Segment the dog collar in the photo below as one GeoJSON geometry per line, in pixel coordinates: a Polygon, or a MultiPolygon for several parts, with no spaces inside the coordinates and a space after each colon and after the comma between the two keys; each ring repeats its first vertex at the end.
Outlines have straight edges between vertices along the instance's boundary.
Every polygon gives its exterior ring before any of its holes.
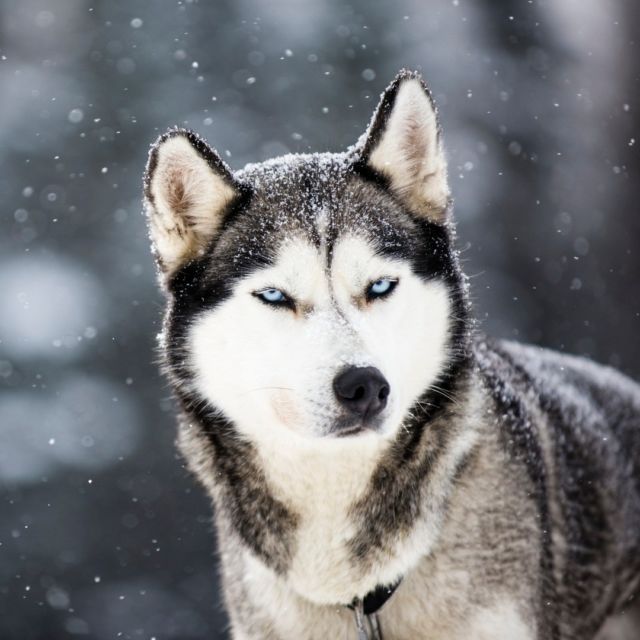
{"type": "Polygon", "coordinates": [[[358,635],[358,640],[383,640],[380,624],[376,614],[395,592],[401,581],[401,579],[392,585],[378,585],[361,599],[355,598],[349,606],[354,612],[355,622],[358,635]]]}

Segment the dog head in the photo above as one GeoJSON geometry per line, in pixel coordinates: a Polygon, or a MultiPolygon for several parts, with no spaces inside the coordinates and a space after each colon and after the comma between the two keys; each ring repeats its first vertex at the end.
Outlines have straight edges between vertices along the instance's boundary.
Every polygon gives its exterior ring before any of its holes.
{"type": "Polygon", "coordinates": [[[361,438],[394,438],[416,411],[428,411],[425,398],[447,391],[447,380],[461,350],[464,309],[463,284],[452,245],[446,165],[435,107],[429,91],[416,73],[402,72],[384,93],[368,129],[355,146],[341,154],[288,155],[233,172],[205,142],[191,131],[171,130],[152,147],[144,184],[150,232],[161,279],[169,300],[163,338],[169,372],[178,393],[189,406],[199,406],[233,424],[240,434],[251,439],[287,434],[320,441],[361,438]]]}

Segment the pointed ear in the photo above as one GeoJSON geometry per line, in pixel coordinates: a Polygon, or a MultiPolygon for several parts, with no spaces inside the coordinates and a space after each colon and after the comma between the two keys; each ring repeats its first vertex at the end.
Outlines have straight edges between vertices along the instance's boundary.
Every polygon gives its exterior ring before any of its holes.
{"type": "Polygon", "coordinates": [[[231,203],[239,196],[240,188],[228,167],[205,141],[191,131],[174,129],[160,137],[150,150],[144,181],[145,205],[153,248],[160,270],[167,278],[188,261],[201,254],[218,232],[231,203]]]}
{"type": "Polygon", "coordinates": [[[413,212],[440,224],[445,220],[450,194],[447,179],[446,159],[444,155],[436,109],[431,94],[418,73],[402,70],[383,94],[362,143],[359,163],[386,179],[392,192],[413,212]]]}

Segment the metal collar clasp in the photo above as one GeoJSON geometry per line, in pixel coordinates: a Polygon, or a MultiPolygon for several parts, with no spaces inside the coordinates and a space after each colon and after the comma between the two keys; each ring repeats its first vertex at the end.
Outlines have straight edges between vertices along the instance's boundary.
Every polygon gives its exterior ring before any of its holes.
{"type": "Polygon", "coordinates": [[[362,600],[355,600],[352,606],[354,612],[356,628],[358,635],[358,640],[383,640],[377,613],[372,613],[367,616],[364,612],[364,604],[362,600]]]}

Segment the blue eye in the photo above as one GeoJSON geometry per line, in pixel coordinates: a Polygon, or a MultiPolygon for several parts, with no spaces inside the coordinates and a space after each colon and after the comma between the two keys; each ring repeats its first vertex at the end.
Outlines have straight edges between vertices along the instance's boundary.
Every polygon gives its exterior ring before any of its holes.
{"type": "Polygon", "coordinates": [[[274,288],[268,288],[254,293],[254,294],[258,299],[267,304],[275,306],[284,306],[294,309],[294,302],[285,294],[281,290],[274,288]]]}
{"type": "Polygon", "coordinates": [[[370,284],[366,292],[366,297],[370,300],[387,296],[391,293],[397,284],[398,281],[390,278],[381,278],[370,284]]]}
{"type": "Polygon", "coordinates": [[[285,297],[283,293],[279,290],[274,288],[261,291],[258,295],[262,297],[266,301],[272,303],[278,303],[284,301],[285,297]]]}

